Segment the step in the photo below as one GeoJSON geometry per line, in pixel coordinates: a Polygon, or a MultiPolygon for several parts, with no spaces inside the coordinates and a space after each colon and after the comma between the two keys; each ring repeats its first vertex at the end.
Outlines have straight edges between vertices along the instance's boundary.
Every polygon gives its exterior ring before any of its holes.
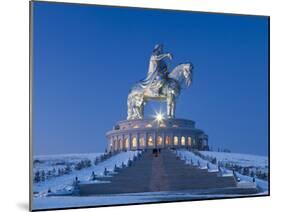
{"type": "Polygon", "coordinates": [[[215,172],[209,172],[205,169],[201,169],[187,164],[182,160],[178,159],[175,154],[168,150],[162,150],[158,157],[154,157],[150,151],[144,152],[137,160],[133,162],[132,166],[121,169],[117,174],[109,178],[107,177],[100,177],[97,179],[109,181],[112,183],[98,184],[87,184],[79,185],[81,195],[106,194],[129,193],[145,192],[164,191],[190,190],[199,189],[234,188],[236,187],[236,183],[233,177],[221,177],[215,172]]]}

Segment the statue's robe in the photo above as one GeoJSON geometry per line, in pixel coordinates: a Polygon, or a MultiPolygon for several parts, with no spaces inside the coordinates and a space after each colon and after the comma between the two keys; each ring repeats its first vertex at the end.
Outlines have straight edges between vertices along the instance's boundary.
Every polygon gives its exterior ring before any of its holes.
{"type": "Polygon", "coordinates": [[[162,86],[167,78],[168,74],[167,65],[164,59],[160,60],[157,60],[156,55],[152,55],[150,59],[149,68],[148,72],[147,77],[139,82],[139,84],[143,89],[147,89],[149,91],[150,95],[156,96],[159,95],[159,91],[162,86]]]}

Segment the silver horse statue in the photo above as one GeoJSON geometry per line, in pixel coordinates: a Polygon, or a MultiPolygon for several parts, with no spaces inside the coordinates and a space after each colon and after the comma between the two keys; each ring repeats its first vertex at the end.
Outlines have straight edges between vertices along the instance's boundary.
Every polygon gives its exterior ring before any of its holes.
{"type": "Polygon", "coordinates": [[[144,115],[144,107],[147,101],[153,100],[160,101],[166,101],[167,105],[167,118],[175,118],[176,99],[180,94],[182,88],[191,86],[192,80],[192,74],[193,76],[192,68],[193,68],[191,63],[185,63],[177,65],[169,74],[168,70],[168,66],[165,60],[168,59],[172,60],[172,54],[168,53],[163,53],[163,45],[157,44],[154,48],[152,55],[150,59],[149,68],[147,76],[145,79],[140,81],[133,86],[129,93],[127,101],[128,110],[127,113],[127,119],[130,120],[139,119],[143,119],[144,115]]]}

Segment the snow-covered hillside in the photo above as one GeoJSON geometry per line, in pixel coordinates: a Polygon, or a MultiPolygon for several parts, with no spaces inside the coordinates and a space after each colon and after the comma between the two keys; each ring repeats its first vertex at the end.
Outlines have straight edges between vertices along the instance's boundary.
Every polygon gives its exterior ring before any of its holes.
{"type": "Polygon", "coordinates": [[[226,163],[236,164],[243,167],[249,167],[251,166],[263,168],[268,168],[268,157],[264,156],[252,155],[248,154],[234,153],[216,152],[210,151],[200,151],[200,153],[206,156],[209,156],[214,157],[219,161],[226,163]]]}
{"type": "Polygon", "coordinates": [[[242,186],[249,183],[249,182],[253,183],[253,178],[255,178],[255,183],[264,193],[268,193],[268,183],[267,179],[258,179],[262,176],[268,176],[268,158],[264,156],[260,156],[236,153],[232,153],[216,152],[208,151],[192,152],[185,149],[180,149],[175,152],[181,159],[185,160],[187,164],[192,164],[199,167],[199,168],[208,169],[208,171],[216,170],[219,166],[223,176],[228,176],[233,174],[233,170],[235,170],[235,175],[239,178],[240,182],[238,183],[242,186]]]}
{"type": "Polygon", "coordinates": [[[90,153],[88,154],[70,154],[50,155],[43,155],[35,156],[33,160],[33,173],[44,170],[46,173],[50,170],[51,172],[54,169],[59,170],[57,169],[64,168],[68,165],[75,165],[82,160],[89,160],[93,163],[97,157],[103,154],[101,153],[90,153]]]}
{"type": "MultiPolygon", "coordinates": [[[[139,203],[161,201],[202,199],[226,197],[230,197],[245,196],[241,194],[199,194],[194,191],[176,191],[137,193],[108,195],[84,196],[60,196],[61,192],[65,195],[68,194],[68,189],[77,176],[81,183],[107,183],[111,176],[106,181],[102,181],[98,178],[95,180],[90,180],[93,170],[96,175],[103,176],[105,168],[111,173],[114,169],[115,165],[120,168],[122,165],[127,165],[129,160],[140,154],[142,151],[127,151],[105,157],[104,160],[99,160],[105,155],[100,153],[88,154],[57,155],[49,156],[38,156],[34,158],[34,173],[43,171],[46,173],[49,171],[61,169],[66,170],[67,165],[72,167],[69,173],[64,172],[60,175],[48,177],[33,184],[33,209],[37,209],[90,206],[118,204],[139,203]],[[89,166],[84,165],[80,170],[75,168],[82,161],[91,161],[89,166]],[[54,193],[59,195],[48,195],[54,193]],[[51,192],[47,193],[50,188],[51,192]],[[96,163],[97,159],[100,162],[96,163]]],[[[218,172],[222,177],[232,175],[234,171],[218,164],[236,164],[242,167],[248,168],[249,167],[268,170],[268,161],[266,157],[241,154],[216,152],[193,152],[186,149],[179,149],[173,151],[177,156],[186,161],[186,164],[190,164],[201,169],[206,169],[210,172],[218,172]],[[213,161],[214,157],[216,162],[213,161]]],[[[236,175],[241,180],[236,184],[242,188],[253,186],[261,188],[259,195],[263,195],[268,193],[268,182],[257,178],[254,183],[252,177],[243,175],[237,172],[236,175]]],[[[114,173],[109,174],[114,175],[114,173]]]]}
{"type": "Polygon", "coordinates": [[[268,157],[264,156],[252,155],[248,154],[234,153],[216,152],[210,151],[200,151],[199,153],[204,156],[210,159],[215,159],[217,163],[221,164],[228,169],[234,169],[237,177],[242,181],[253,181],[253,177],[255,177],[256,184],[257,184],[260,189],[264,192],[268,192],[268,157]]]}
{"type": "Polygon", "coordinates": [[[101,155],[100,153],[88,154],[81,154],[49,156],[41,156],[35,157],[34,168],[34,174],[38,170],[45,170],[46,173],[49,170],[51,170],[55,167],[58,168],[64,166],[68,163],[76,164],[82,160],[88,159],[92,161],[92,165],[88,167],[84,168],[80,170],[73,169],[70,173],[59,176],[53,177],[33,184],[33,193],[46,193],[49,189],[53,191],[59,190],[71,185],[76,176],[80,181],[87,181],[90,177],[93,171],[94,171],[96,175],[103,175],[105,168],[109,171],[113,170],[115,165],[120,167],[122,163],[127,164],[128,160],[132,158],[140,152],[136,151],[128,151],[126,152],[122,152],[109,158],[106,160],[96,165],[94,165],[95,158],[101,155]]]}
{"type": "Polygon", "coordinates": [[[194,155],[192,152],[188,151],[185,150],[187,149],[183,149],[181,150],[177,150],[176,153],[181,159],[186,161],[186,164],[195,165],[202,169],[209,169],[207,170],[211,172],[214,171],[218,171],[218,167],[216,165],[212,164],[205,160],[204,160],[198,156],[194,155]]]}

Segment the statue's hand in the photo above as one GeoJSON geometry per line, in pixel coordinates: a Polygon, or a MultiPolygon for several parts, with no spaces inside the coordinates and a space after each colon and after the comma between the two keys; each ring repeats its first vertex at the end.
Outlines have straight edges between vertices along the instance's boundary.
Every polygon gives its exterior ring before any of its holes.
{"type": "Polygon", "coordinates": [[[173,59],[173,55],[170,53],[168,53],[168,56],[171,61],[173,59]]]}

